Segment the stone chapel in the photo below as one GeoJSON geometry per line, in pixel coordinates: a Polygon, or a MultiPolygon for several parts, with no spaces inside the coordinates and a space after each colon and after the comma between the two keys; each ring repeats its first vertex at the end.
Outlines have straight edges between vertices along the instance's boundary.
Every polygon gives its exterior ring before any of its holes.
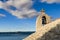
{"type": "Polygon", "coordinates": [[[46,14],[44,9],[43,8],[40,12],[40,14],[37,18],[36,23],[36,31],[39,31],[41,27],[51,22],[51,17],[46,14]]]}
{"type": "MultiPolygon", "coordinates": [[[[40,40],[42,36],[43,36],[52,29],[57,27],[57,24],[60,24],[60,19],[57,19],[53,21],[51,21],[51,17],[46,14],[44,9],[43,8],[40,12],[40,14],[37,18],[36,23],[36,31],[37,32],[33,33],[27,37],[22,40],[40,40]]],[[[43,39],[45,40],[45,36],[43,39]]],[[[60,30],[59,27],[58,29],[60,30]]],[[[53,32],[55,32],[54,30],[53,32]]],[[[58,32],[58,31],[57,30],[57,32],[58,32]]],[[[51,36],[51,35],[50,34],[50,36],[51,36]]]]}

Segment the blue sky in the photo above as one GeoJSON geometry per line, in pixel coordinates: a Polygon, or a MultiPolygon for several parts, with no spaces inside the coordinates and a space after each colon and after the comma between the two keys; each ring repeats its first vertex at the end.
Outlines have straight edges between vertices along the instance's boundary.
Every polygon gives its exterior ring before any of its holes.
{"type": "MultiPolygon", "coordinates": [[[[36,25],[35,22],[36,22],[36,19],[37,17],[35,16],[40,13],[39,13],[41,9],[44,8],[45,9],[46,14],[47,14],[52,17],[52,19],[57,19],[57,18],[60,18],[60,3],[57,2],[52,2],[52,1],[49,2],[49,1],[44,1],[44,0],[42,0],[43,2],[41,2],[41,0],[33,0],[32,4],[30,3],[31,5],[29,6],[29,3],[25,4],[24,5],[26,5],[25,7],[22,6],[23,8],[18,9],[18,7],[14,5],[11,6],[9,6],[10,4],[8,4],[6,5],[5,3],[8,2],[8,1],[5,0],[2,0],[0,2],[2,5],[0,5],[0,30],[1,32],[4,31],[5,33],[6,31],[35,31],[36,30],[36,25]],[[27,10],[30,10],[26,12],[25,10],[23,10],[23,8],[27,10]],[[2,6],[4,2],[5,6],[2,6]],[[6,7],[9,6],[9,9],[6,7]],[[20,9],[21,9],[22,11],[20,11],[20,9]],[[17,13],[17,14],[14,14],[14,13],[17,13]],[[28,13],[31,13],[31,14],[28,14],[28,13]],[[30,11],[32,10],[33,12],[30,11]],[[17,10],[17,12],[15,10],[17,10]],[[34,13],[34,15],[32,13],[34,13]],[[19,14],[19,15],[16,15],[19,14]],[[27,8],[27,7],[29,7],[27,8]],[[12,11],[14,11],[12,12],[12,11]],[[27,12],[29,12],[27,13],[27,12]],[[25,13],[23,14],[23,13],[25,13]],[[28,5],[27,4],[28,4],[28,5]],[[33,5],[32,5],[33,4],[33,5]],[[27,7],[26,6],[27,6],[27,7]],[[19,11],[18,10],[19,10],[19,11]],[[21,12],[21,13],[20,12],[21,12]],[[2,14],[2,15],[1,14],[2,14]]],[[[20,3],[20,7],[21,7],[21,5],[23,5],[23,4],[20,3]]],[[[30,2],[30,1],[27,1],[27,2],[30,2]]],[[[15,2],[16,3],[16,2],[15,2]]],[[[23,3],[24,3],[24,2],[23,3]]]]}

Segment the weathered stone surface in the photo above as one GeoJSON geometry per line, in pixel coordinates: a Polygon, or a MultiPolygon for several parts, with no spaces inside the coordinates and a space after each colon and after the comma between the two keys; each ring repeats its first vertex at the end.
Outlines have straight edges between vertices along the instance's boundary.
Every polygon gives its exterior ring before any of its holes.
{"type": "MultiPolygon", "coordinates": [[[[49,32],[52,32],[50,30],[51,30],[57,27],[57,26],[55,25],[60,24],[60,19],[58,19],[54,21],[48,24],[47,24],[41,28],[40,27],[40,31],[38,31],[32,34],[23,40],[41,40],[39,39],[43,40],[41,39],[43,36],[44,35],[49,32]]],[[[58,32],[60,31],[53,31],[57,33],[58,32]]],[[[52,35],[54,33],[50,34],[52,35]]],[[[49,36],[48,38],[50,38],[49,36]]],[[[59,29],[60,29],[60,28],[59,27],[59,29]]],[[[47,35],[48,35],[49,34],[47,34],[47,35]]],[[[43,38],[43,39],[44,39],[45,38],[43,38]]]]}
{"type": "Polygon", "coordinates": [[[54,28],[53,28],[42,36],[43,37],[36,39],[39,40],[60,40],[60,24],[56,24],[58,25],[54,28]]]}
{"type": "Polygon", "coordinates": [[[40,29],[43,25],[42,22],[43,20],[42,21],[43,18],[41,17],[45,17],[46,19],[46,24],[45,25],[51,22],[51,19],[49,15],[45,14],[44,10],[41,10],[41,12],[39,16],[37,17],[36,24],[36,31],[40,31],[40,29]]]}

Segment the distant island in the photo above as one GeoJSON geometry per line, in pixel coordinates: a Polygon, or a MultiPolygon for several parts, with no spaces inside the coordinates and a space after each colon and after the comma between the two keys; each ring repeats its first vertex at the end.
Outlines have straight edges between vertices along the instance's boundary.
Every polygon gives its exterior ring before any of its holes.
{"type": "Polygon", "coordinates": [[[11,36],[15,35],[13,36],[20,35],[27,35],[25,34],[29,35],[35,32],[33,31],[31,32],[0,32],[0,36],[11,36]]]}
{"type": "Polygon", "coordinates": [[[36,31],[28,32],[24,32],[20,31],[22,32],[0,32],[0,34],[18,34],[22,33],[23,34],[30,33],[34,33],[36,31]]]}

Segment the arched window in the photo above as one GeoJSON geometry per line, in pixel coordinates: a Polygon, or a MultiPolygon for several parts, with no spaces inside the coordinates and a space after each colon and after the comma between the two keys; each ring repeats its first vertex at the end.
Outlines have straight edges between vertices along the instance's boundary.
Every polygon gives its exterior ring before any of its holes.
{"type": "Polygon", "coordinates": [[[44,15],[42,18],[42,24],[45,25],[46,23],[46,17],[44,15]]]}

